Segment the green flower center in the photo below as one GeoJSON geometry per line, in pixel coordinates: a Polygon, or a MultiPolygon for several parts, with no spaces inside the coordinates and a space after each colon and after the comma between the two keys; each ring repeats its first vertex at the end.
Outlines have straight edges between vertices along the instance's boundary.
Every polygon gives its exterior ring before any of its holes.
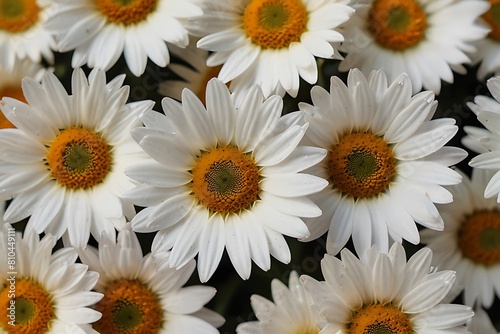
{"type": "Polygon", "coordinates": [[[34,26],[38,21],[40,9],[35,0],[0,0],[0,30],[4,30],[11,33],[16,33],[23,32],[34,26]]]}
{"type": "Polygon", "coordinates": [[[115,324],[125,330],[131,329],[136,327],[143,322],[143,315],[140,307],[137,305],[126,300],[119,300],[115,305],[113,311],[112,311],[115,324]]]}

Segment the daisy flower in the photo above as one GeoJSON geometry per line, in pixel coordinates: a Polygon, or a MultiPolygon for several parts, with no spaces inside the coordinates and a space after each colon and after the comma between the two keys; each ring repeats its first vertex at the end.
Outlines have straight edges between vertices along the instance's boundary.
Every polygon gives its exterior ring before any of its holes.
{"type": "Polygon", "coordinates": [[[184,26],[186,19],[202,14],[201,9],[190,0],[177,1],[173,0],[130,0],[126,1],[106,0],[56,0],[44,27],[56,35],[57,44],[60,52],[74,50],[72,61],[72,67],[79,67],[86,64],[90,67],[99,67],[107,70],[115,64],[122,53],[130,70],[134,75],[139,76],[144,73],[148,58],[162,68],[170,63],[170,56],[166,42],[183,47],[187,46],[189,41],[188,33],[184,26]]]}
{"type": "Polygon", "coordinates": [[[500,297],[500,205],[495,198],[484,199],[484,191],[494,172],[480,169],[472,169],[472,180],[464,175],[462,184],[448,187],[454,198],[453,203],[437,206],[445,224],[444,230],[439,232],[428,230],[421,231],[422,240],[434,253],[435,265],[443,269],[456,269],[458,285],[464,288],[464,303],[471,306],[477,303],[487,308],[491,307],[496,295],[500,297]]]}
{"type": "Polygon", "coordinates": [[[339,64],[339,70],[344,71],[358,67],[366,76],[373,70],[383,69],[391,82],[401,73],[408,73],[413,85],[413,93],[419,92],[423,87],[439,95],[442,80],[451,84],[454,80],[452,70],[461,73],[467,72],[462,64],[471,63],[467,54],[475,51],[473,43],[485,37],[489,31],[477,22],[478,17],[489,9],[489,2],[472,0],[360,0],[354,15],[345,27],[346,40],[341,49],[347,53],[347,57],[339,64]]]}
{"type": "Polygon", "coordinates": [[[370,333],[413,333],[417,334],[440,333],[469,333],[464,326],[474,314],[471,308],[463,305],[442,303],[442,299],[447,295],[455,280],[455,273],[451,270],[435,272],[429,270],[433,252],[426,248],[421,249],[407,261],[404,249],[399,243],[395,243],[387,255],[378,251],[376,247],[371,248],[365,255],[363,260],[359,260],[346,248],[341,253],[341,260],[327,253],[321,263],[322,272],[326,281],[319,282],[308,276],[301,276],[304,285],[327,323],[319,333],[353,334],[370,333]]]}
{"type": "MultiPolygon", "coordinates": [[[[16,57],[13,68],[8,71],[0,68],[0,99],[4,97],[11,97],[23,102],[26,102],[21,85],[23,77],[31,77],[38,81],[41,79],[45,70],[41,65],[28,59],[21,60],[16,57]]],[[[2,113],[0,113],[0,129],[7,128],[12,128],[15,126],[8,121],[2,113]]]]}
{"type": "Polygon", "coordinates": [[[317,81],[318,72],[315,57],[332,58],[340,56],[331,43],[343,41],[343,36],[336,30],[338,26],[347,21],[354,11],[351,7],[344,5],[345,1],[331,0],[321,1],[303,0],[222,0],[215,2],[205,2],[203,7],[204,15],[194,19],[191,29],[193,34],[204,36],[198,43],[198,47],[215,52],[208,58],[207,65],[212,66],[222,65],[218,78],[226,83],[231,81],[231,90],[236,91],[245,91],[255,84],[261,84],[265,98],[276,93],[283,95],[285,91],[295,98],[299,88],[299,77],[312,84],[317,81]]]}
{"type": "Polygon", "coordinates": [[[132,221],[133,229],[140,232],[157,231],[152,247],[153,251],[173,249],[170,259],[172,267],[181,268],[198,253],[198,272],[202,282],[207,281],[218,266],[225,248],[238,274],[245,279],[250,275],[252,259],[263,271],[270,268],[270,254],[286,264],[290,261],[290,252],[282,234],[301,239],[310,234],[301,217],[319,216],[322,212],[306,197],[324,188],[327,184],[326,180],[300,172],[322,160],[327,152],[323,149],[297,146],[308,127],[299,113],[292,113],[280,119],[283,103],[279,96],[273,96],[265,101],[258,86],[251,87],[240,108],[235,108],[228,89],[219,79],[209,80],[207,88],[207,107],[189,90],[183,90],[182,105],[174,100],[166,98],[161,102],[166,116],[155,112],[146,112],[142,118],[145,126],[133,129],[133,135],[140,145],[153,159],[127,169],[125,173],[142,184],[123,196],[137,205],[147,207],[136,215],[132,221]]]}
{"type": "Polygon", "coordinates": [[[84,248],[91,234],[98,240],[102,233],[115,235],[115,227],[119,228],[125,225],[125,216],[131,218],[135,213],[133,205],[119,199],[120,194],[133,187],[133,183],[123,172],[124,168],[147,156],[132,138],[128,129],[137,125],[139,114],[153,108],[153,101],[144,101],[126,104],[129,91],[129,86],[121,87],[125,76],[120,76],[106,84],[105,72],[98,69],[91,72],[88,81],[81,69],[73,71],[72,84],[73,94],[69,96],[53,73],[45,72],[41,84],[30,78],[25,78],[22,84],[23,92],[29,104],[5,96],[0,103],[0,107],[6,117],[17,129],[0,129],[0,196],[14,196],[3,218],[9,222],[17,222],[29,216],[36,233],[53,233],[58,239],[67,231],[70,245],[84,248]]]}
{"type": "Polygon", "coordinates": [[[453,147],[443,147],[455,134],[458,129],[454,119],[446,118],[431,120],[437,107],[433,92],[427,91],[411,96],[412,86],[408,77],[403,73],[389,85],[383,71],[373,71],[367,79],[355,68],[348,73],[347,86],[337,77],[331,77],[330,92],[318,86],[311,88],[312,105],[303,103],[298,104],[310,125],[306,134],[307,139],[315,145],[329,150],[326,158],[310,172],[330,181],[330,185],[313,198],[323,212],[321,217],[305,220],[312,234],[306,240],[317,238],[329,229],[327,240],[327,252],[337,254],[344,246],[351,235],[357,252],[360,256],[373,244],[377,244],[381,252],[387,252],[391,239],[400,242],[404,239],[414,244],[419,244],[419,235],[415,222],[435,230],[443,230],[443,221],[433,203],[447,203],[452,201],[451,193],[440,185],[460,183],[461,175],[447,167],[460,161],[467,155],[464,150],[453,147]]]}
{"type": "Polygon", "coordinates": [[[311,298],[299,280],[298,275],[296,271],[292,271],[290,275],[288,287],[280,281],[276,279],[272,281],[271,286],[274,303],[258,295],[251,295],[251,304],[258,321],[242,323],[237,326],[236,331],[239,334],[262,334],[269,333],[292,334],[300,333],[303,334],[318,334],[321,328],[317,325],[320,321],[319,312],[313,304],[311,298]]]}
{"type": "Polygon", "coordinates": [[[497,18],[500,8],[500,2],[497,0],[488,0],[491,7],[486,13],[482,15],[482,22],[491,30],[487,37],[478,41],[476,45],[478,51],[472,55],[477,61],[481,61],[480,65],[477,71],[477,76],[479,80],[485,79],[488,75],[492,73],[496,75],[500,74],[500,22],[497,18]]]}
{"type": "Polygon", "coordinates": [[[44,29],[42,26],[46,19],[49,6],[48,0],[3,0],[0,9],[0,68],[6,71],[12,71],[15,66],[17,56],[22,59],[29,58],[32,62],[40,63],[43,56],[48,62],[53,63],[53,49],[55,45],[52,35],[44,29]]]}
{"type": "Polygon", "coordinates": [[[23,239],[20,232],[16,232],[9,224],[3,224],[0,228],[0,250],[3,255],[0,260],[0,333],[35,333],[39,334],[60,333],[95,333],[88,324],[94,322],[100,318],[102,314],[88,307],[98,302],[102,298],[102,294],[90,291],[97,282],[98,276],[97,272],[89,271],[86,265],[76,262],[77,254],[73,248],[62,248],[52,254],[52,250],[57,241],[53,235],[45,235],[41,241],[28,223],[23,239]]]}
{"type": "Polygon", "coordinates": [[[183,287],[195,269],[196,265],[194,260],[189,261],[184,267],[178,270],[169,267],[169,252],[151,253],[143,257],[141,246],[138,239],[128,223],[126,228],[119,232],[117,242],[106,237],[102,238],[98,250],[90,246],[79,252],[83,263],[88,264],[91,269],[97,271],[100,275],[96,290],[103,293],[104,297],[94,308],[102,314],[102,318],[92,326],[101,333],[125,334],[138,333],[150,333],[167,334],[190,333],[200,334],[219,333],[215,327],[223,324],[224,320],[220,315],[203,307],[216,293],[214,288],[206,286],[195,286],[183,287]]]}
{"type": "Polygon", "coordinates": [[[483,96],[476,96],[473,103],[469,101],[468,106],[476,115],[478,119],[487,129],[482,129],[470,126],[463,128],[468,135],[464,140],[464,144],[468,146],[475,151],[481,154],[471,159],[469,165],[476,168],[495,170],[496,172],[484,190],[484,195],[486,198],[497,197],[497,202],[500,202],[500,165],[497,160],[500,155],[499,145],[500,141],[500,102],[500,77],[493,77],[487,81],[487,87],[494,98],[483,96]]]}

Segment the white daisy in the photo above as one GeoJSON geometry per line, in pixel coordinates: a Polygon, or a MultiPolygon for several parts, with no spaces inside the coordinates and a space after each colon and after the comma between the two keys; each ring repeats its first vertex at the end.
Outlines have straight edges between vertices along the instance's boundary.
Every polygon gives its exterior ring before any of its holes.
{"type": "Polygon", "coordinates": [[[366,253],[363,260],[359,260],[346,248],[341,253],[341,261],[328,253],[320,263],[325,281],[319,282],[308,276],[300,276],[306,289],[310,294],[315,304],[320,310],[320,315],[326,319],[327,323],[319,333],[353,334],[370,333],[413,333],[417,334],[440,333],[469,333],[464,326],[474,314],[471,308],[463,305],[442,303],[442,299],[447,295],[455,280],[455,274],[452,270],[435,272],[429,270],[433,252],[427,248],[423,248],[412,256],[407,262],[404,248],[397,242],[391,248],[388,254],[379,253],[375,246],[366,253]]]}
{"type": "Polygon", "coordinates": [[[474,310],[475,314],[469,326],[469,330],[474,334],[500,334],[500,333],[494,326],[488,314],[481,308],[475,308],[474,310]]]}
{"type": "Polygon", "coordinates": [[[183,47],[187,46],[189,40],[187,31],[184,27],[184,21],[188,18],[202,14],[201,9],[189,0],[178,1],[174,0],[129,0],[125,1],[107,0],[53,0],[54,4],[46,23],[44,27],[56,35],[57,44],[60,52],[74,50],[72,61],[72,67],[79,67],[86,64],[90,67],[99,67],[107,70],[113,66],[123,52],[127,64],[133,75],[140,76],[145,70],[148,58],[159,66],[163,67],[170,63],[170,57],[166,42],[183,47]]]}
{"type": "Polygon", "coordinates": [[[197,48],[195,42],[191,42],[189,46],[185,48],[172,47],[171,52],[185,63],[171,63],[168,68],[174,73],[180,77],[180,79],[167,79],[159,84],[158,91],[162,95],[173,98],[180,101],[183,89],[187,88],[193,92],[201,100],[203,104],[206,104],[205,94],[208,81],[212,78],[217,77],[220,70],[221,66],[213,67],[206,66],[206,62],[209,55],[208,51],[197,48]]]}
{"type": "Polygon", "coordinates": [[[48,232],[60,238],[66,230],[72,246],[85,247],[91,233],[97,240],[103,232],[115,236],[115,229],[125,225],[125,216],[132,218],[135,213],[133,205],[120,199],[118,195],[133,187],[132,181],[123,173],[124,168],[147,156],[132,138],[128,130],[137,124],[139,114],[153,108],[153,101],[144,101],[126,104],[129,91],[129,86],[121,87],[125,76],[120,76],[107,83],[103,70],[93,70],[88,79],[80,68],[73,72],[72,83],[73,94],[69,96],[62,85],[52,73],[45,73],[41,84],[30,78],[24,78],[22,88],[29,105],[5,96],[0,103],[0,107],[8,120],[18,129],[0,129],[0,196],[15,196],[5,213],[4,219],[9,222],[16,222],[28,217],[37,233],[48,232]]]}
{"type": "Polygon", "coordinates": [[[196,286],[182,287],[188,280],[195,269],[196,265],[194,260],[189,261],[183,268],[176,270],[169,266],[170,253],[166,252],[151,253],[143,257],[141,246],[137,237],[128,226],[118,234],[118,241],[111,240],[106,237],[102,238],[98,250],[90,246],[79,252],[83,263],[88,264],[91,269],[99,272],[100,277],[95,289],[105,294],[103,298],[94,308],[103,314],[101,319],[94,324],[94,328],[101,333],[126,334],[159,333],[166,334],[192,333],[199,334],[219,333],[216,328],[224,323],[224,319],[216,313],[203,307],[217,293],[214,288],[206,286],[196,286]]]}
{"type": "Polygon", "coordinates": [[[487,0],[490,4],[490,8],[486,13],[482,15],[482,19],[481,21],[485,26],[491,30],[487,37],[476,42],[477,52],[472,55],[473,59],[481,62],[477,72],[478,79],[483,80],[490,74],[500,75],[500,21],[498,21],[498,15],[500,7],[500,2],[493,0],[487,0]]]}
{"type": "Polygon", "coordinates": [[[423,87],[439,95],[442,80],[449,83],[453,82],[453,71],[465,73],[465,68],[461,65],[471,62],[467,54],[475,51],[473,43],[485,37],[488,30],[477,23],[477,18],[489,8],[487,1],[463,0],[360,0],[356,7],[356,12],[346,26],[346,40],[341,49],[347,53],[347,57],[338,65],[341,72],[358,67],[366,76],[373,70],[383,69],[387,73],[389,81],[393,81],[402,72],[408,73],[413,85],[413,93],[419,92],[423,87]]]}
{"type": "Polygon", "coordinates": [[[262,334],[269,333],[292,334],[317,334],[320,330],[318,323],[320,322],[319,311],[312,302],[311,298],[299,280],[298,275],[296,271],[291,271],[289,281],[289,288],[279,280],[275,279],[272,281],[271,286],[274,303],[258,295],[251,295],[251,304],[258,321],[247,322],[239,324],[236,329],[237,334],[262,334]]]}
{"type": "Polygon", "coordinates": [[[0,228],[0,249],[2,256],[0,260],[0,303],[0,333],[35,333],[39,334],[58,333],[95,333],[88,324],[99,319],[102,314],[88,307],[98,302],[102,298],[102,294],[90,291],[98,280],[98,273],[89,270],[85,264],[75,263],[78,253],[72,248],[62,248],[51,254],[56,241],[55,237],[47,234],[41,241],[37,234],[31,229],[30,225],[26,228],[24,238],[8,224],[3,224],[0,228]]]}
{"type": "Polygon", "coordinates": [[[3,0],[0,7],[0,68],[6,71],[10,71],[14,68],[17,57],[22,59],[27,58],[36,63],[40,63],[43,57],[49,62],[53,63],[53,49],[55,45],[52,35],[44,29],[42,26],[46,19],[49,6],[48,0],[3,0]]]}
{"type": "Polygon", "coordinates": [[[468,106],[476,115],[478,119],[487,129],[483,129],[471,126],[463,127],[468,135],[463,141],[468,147],[481,154],[471,159],[469,165],[476,168],[495,170],[496,174],[493,176],[484,190],[484,195],[486,198],[495,197],[500,204],[500,163],[497,161],[500,156],[500,102],[500,77],[493,77],[487,81],[487,87],[494,98],[483,96],[476,96],[473,103],[469,101],[468,106]]]}
{"type": "Polygon", "coordinates": [[[322,160],[326,153],[323,149],[297,146],[307,127],[299,113],[292,113],[280,119],[283,101],[278,95],[265,100],[258,86],[251,88],[239,109],[235,108],[228,89],[219,79],[211,79],[207,87],[207,107],[189,90],[183,90],[182,106],[174,100],[165,98],[162,104],[166,116],[153,112],[146,113],[142,119],[146,127],[134,129],[133,134],[139,144],[154,160],[128,168],[126,174],[143,184],[124,196],[135,204],[148,207],[137,214],[131,223],[135,231],[158,231],[152,246],[155,251],[172,249],[171,264],[180,269],[198,253],[198,273],[203,282],[208,280],[217,268],[225,247],[238,274],[245,279],[250,275],[252,259],[263,271],[270,268],[270,254],[286,264],[290,261],[290,252],[282,234],[301,239],[310,234],[301,217],[319,216],[322,212],[306,196],[323,189],[328,183],[323,179],[300,172],[322,160]]]}
{"type": "MultiPolygon", "coordinates": [[[[39,81],[46,70],[39,64],[27,59],[21,60],[17,57],[11,70],[4,70],[0,67],[0,99],[4,97],[10,97],[26,103],[21,87],[22,79],[27,76],[39,81]]],[[[0,129],[5,128],[12,128],[15,126],[8,121],[2,113],[0,113],[0,129]]]]}
{"type": "Polygon", "coordinates": [[[461,184],[448,187],[454,198],[453,203],[437,206],[445,223],[444,230],[439,232],[428,230],[422,231],[422,242],[434,251],[435,265],[442,269],[454,269],[457,273],[458,283],[464,290],[464,303],[471,306],[477,303],[487,308],[491,307],[496,295],[500,297],[500,207],[495,198],[484,199],[483,193],[494,172],[485,170],[473,169],[471,180],[465,175],[461,184]]]}
{"type": "Polygon", "coordinates": [[[314,144],[329,151],[326,159],[310,172],[330,181],[330,185],[313,198],[323,212],[321,217],[305,220],[312,234],[306,240],[317,238],[329,229],[327,240],[327,252],[337,254],[344,246],[351,235],[357,252],[360,256],[373,244],[377,244],[382,252],[387,252],[391,239],[398,242],[404,239],[414,244],[419,244],[419,235],[415,222],[435,230],[442,230],[443,222],[434,204],[452,202],[452,195],[440,185],[458,184],[462,177],[447,166],[457,163],[466,156],[466,151],[453,147],[443,147],[455,134],[458,129],[453,119],[445,118],[431,120],[437,107],[433,92],[426,91],[411,97],[412,85],[407,76],[402,74],[388,86],[386,76],[382,71],[372,72],[367,80],[358,69],[349,71],[347,86],[337,77],[331,77],[330,93],[318,86],[311,88],[312,105],[298,104],[310,125],[305,136],[314,144]]]}
{"type": "Polygon", "coordinates": [[[211,66],[222,65],[218,78],[226,83],[231,81],[231,90],[236,91],[245,91],[255,84],[261,84],[265,98],[276,93],[281,94],[285,91],[295,98],[299,88],[299,77],[310,83],[316,83],[318,74],[317,65],[314,57],[331,58],[340,56],[331,43],[343,41],[343,36],[336,30],[339,25],[347,21],[355,10],[343,3],[347,1],[333,0],[320,1],[308,0],[223,0],[215,2],[206,1],[203,6],[204,14],[195,19],[191,28],[193,33],[204,37],[197,43],[198,47],[215,52],[209,58],[207,64],[211,66]]]}

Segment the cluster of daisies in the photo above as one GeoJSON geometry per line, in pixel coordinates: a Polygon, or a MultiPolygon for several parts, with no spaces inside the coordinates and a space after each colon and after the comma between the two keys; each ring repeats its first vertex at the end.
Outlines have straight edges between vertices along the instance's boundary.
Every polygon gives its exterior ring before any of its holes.
{"type": "Polygon", "coordinates": [[[265,334],[440,334],[451,333],[496,334],[500,329],[499,303],[500,297],[500,0],[0,0],[0,333],[209,334],[214,333],[265,334]],[[222,276],[234,277],[236,284],[253,279],[251,270],[271,273],[277,261],[289,265],[293,255],[289,245],[293,241],[326,243],[320,261],[322,280],[293,269],[271,281],[272,301],[255,293],[248,302],[253,310],[252,320],[243,314],[232,328],[225,329],[225,309],[210,307],[216,296],[232,294],[207,286],[222,276]],[[486,82],[487,96],[476,90],[469,101],[453,96],[479,124],[463,126],[439,111],[438,100],[443,87],[452,87],[455,77],[472,70],[477,87],[486,82]],[[151,85],[143,77],[153,68],[165,70],[170,76],[151,85]],[[137,87],[157,93],[161,99],[135,98],[131,92],[137,87]],[[459,131],[465,132],[457,146],[447,146],[459,131]],[[125,73],[110,77],[109,72],[122,65],[125,73]],[[455,167],[465,163],[467,171],[455,167]]]}

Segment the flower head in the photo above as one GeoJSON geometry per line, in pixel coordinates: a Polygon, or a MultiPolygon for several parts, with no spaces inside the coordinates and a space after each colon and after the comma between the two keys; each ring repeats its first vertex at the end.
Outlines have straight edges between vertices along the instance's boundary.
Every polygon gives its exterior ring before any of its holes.
{"type": "Polygon", "coordinates": [[[208,280],[218,266],[225,247],[239,275],[246,279],[250,274],[252,260],[265,271],[270,267],[270,254],[285,263],[290,262],[290,253],[282,234],[303,239],[310,233],[300,217],[317,216],[322,212],[306,197],[324,188],[328,182],[320,178],[300,172],[324,158],[325,149],[297,146],[307,127],[299,113],[293,113],[281,118],[282,100],[278,95],[264,100],[260,88],[255,85],[247,94],[240,108],[236,108],[227,87],[219,79],[212,79],[207,86],[207,103],[206,108],[190,90],[183,90],[182,105],[168,97],[163,100],[164,115],[149,111],[142,118],[145,126],[134,129],[133,134],[141,147],[154,159],[131,167],[125,172],[142,184],[124,196],[134,203],[147,208],[139,212],[131,222],[135,231],[158,231],[152,246],[154,251],[172,249],[171,264],[179,269],[198,253],[198,271],[202,281],[208,280]]]}

